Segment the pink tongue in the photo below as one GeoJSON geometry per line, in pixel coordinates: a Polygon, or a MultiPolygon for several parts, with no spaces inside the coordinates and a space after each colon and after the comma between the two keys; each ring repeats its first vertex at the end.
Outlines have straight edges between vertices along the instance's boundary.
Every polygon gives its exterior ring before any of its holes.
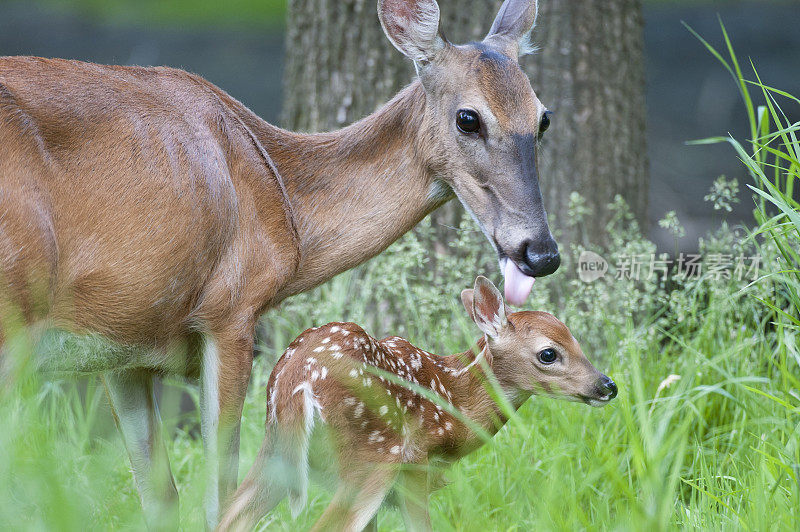
{"type": "Polygon", "coordinates": [[[504,270],[505,283],[504,286],[505,297],[508,302],[515,306],[522,306],[525,302],[531,291],[536,278],[525,275],[512,260],[507,259],[504,270]]]}

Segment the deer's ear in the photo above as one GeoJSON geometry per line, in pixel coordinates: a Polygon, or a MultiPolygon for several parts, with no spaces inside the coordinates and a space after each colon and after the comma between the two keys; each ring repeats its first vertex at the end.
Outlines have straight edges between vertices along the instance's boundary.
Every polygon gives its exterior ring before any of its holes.
{"type": "Polygon", "coordinates": [[[535,24],[538,11],[538,0],[505,0],[501,6],[490,30],[484,41],[494,42],[500,45],[510,55],[523,55],[531,50],[529,35],[535,24]]]}
{"type": "Polygon", "coordinates": [[[504,301],[498,289],[486,278],[482,276],[478,276],[475,282],[474,290],[472,296],[472,317],[477,326],[486,334],[493,338],[497,337],[500,333],[508,324],[506,314],[504,301]]]}
{"type": "Polygon", "coordinates": [[[384,31],[391,43],[404,54],[416,62],[428,63],[435,57],[436,53],[444,47],[444,42],[439,36],[438,32],[440,15],[439,6],[435,0],[378,0],[378,7],[379,18],[384,31]]]}
{"type": "Polygon", "coordinates": [[[473,289],[466,289],[461,292],[461,299],[462,303],[468,314],[473,321],[475,320],[473,309],[473,296],[474,292],[473,289]]]}

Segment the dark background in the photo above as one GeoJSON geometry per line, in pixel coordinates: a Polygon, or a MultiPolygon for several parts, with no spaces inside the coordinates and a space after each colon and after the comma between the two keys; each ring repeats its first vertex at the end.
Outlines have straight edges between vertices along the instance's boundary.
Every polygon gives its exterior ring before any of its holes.
{"type": "MultiPolygon", "coordinates": [[[[746,186],[750,180],[729,146],[686,146],[686,140],[730,134],[744,140],[749,130],[738,90],[728,73],[680,23],[684,21],[717,47],[723,46],[718,17],[724,22],[741,59],[752,58],[764,83],[800,95],[800,2],[750,1],[658,1],[644,2],[647,85],[647,138],[650,169],[649,236],[664,249],[674,250],[673,238],[656,223],[668,210],[675,210],[688,233],[681,243],[685,251],[696,247],[698,237],[719,224],[724,215],[730,222],[748,222],[751,217],[752,200],[746,186]],[[703,199],[714,179],[722,174],[739,179],[741,201],[732,214],[716,213],[703,199]]],[[[268,121],[279,123],[283,58],[285,2],[278,0],[232,0],[228,2],[172,0],[161,2],[150,0],[0,1],[0,55],[30,55],[79,59],[103,63],[174,66],[198,73],[232,94],[268,121]]],[[[614,116],[608,116],[608,135],[614,135],[614,116]]],[[[800,120],[796,105],[791,121],[800,120]]]]}

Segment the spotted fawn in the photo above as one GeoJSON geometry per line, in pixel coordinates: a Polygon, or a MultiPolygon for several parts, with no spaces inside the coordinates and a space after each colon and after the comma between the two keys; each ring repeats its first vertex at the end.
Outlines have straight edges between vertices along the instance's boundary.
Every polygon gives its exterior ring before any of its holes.
{"type": "Polygon", "coordinates": [[[338,475],[335,497],[312,530],[362,530],[372,520],[390,490],[398,483],[397,497],[408,530],[429,530],[428,500],[430,460],[452,462],[479,447],[488,435],[496,433],[507,419],[494,394],[496,385],[514,410],[534,393],[601,406],[615,397],[618,389],[612,380],[595,369],[565,325],[549,313],[530,311],[510,313],[496,287],[484,277],[478,277],[472,290],[464,290],[460,296],[468,314],[484,334],[473,350],[449,356],[437,356],[419,349],[398,336],[377,341],[354,323],[333,323],[306,331],[293,341],[277,363],[269,379],[266,436],[254,465],[232,499],[220,523],[219,530],[249,530],[287,495],[294,515],[305,505],[308,470],[309,438],[316,423],[326,424],[333,436],[338,475]]]}

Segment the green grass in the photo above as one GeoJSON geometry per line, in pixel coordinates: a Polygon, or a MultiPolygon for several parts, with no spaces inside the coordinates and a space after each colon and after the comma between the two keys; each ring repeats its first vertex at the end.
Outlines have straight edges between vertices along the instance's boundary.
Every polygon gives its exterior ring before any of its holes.
{"type": "Polygon", "coordinates": [[[791,105],[795,110],[800,104],[800,99],[777,88],[771,87],[762,81],[754,64],[750,61],[753,79],[747,79],[725,27],[720,21],[726,48],[725,54],[719,52],[693,30],[688,28],[720,62],[736,82],[746,111],[750,129],[750,140],[744,143],[732,137],[718,137],[696,141],[695,145],[726,142],[731,145],[753,180],[749,187],[755,194],[756,206],[754,213],[759,228],[754,235],[762,237],[780,251],[777,260],[780,265],[776,276],[781,285],[780,301],[762,301],[767,307],[776,312],[795,329],[800,328],[800,255],[797,244],[800,239],[800,204],[796,199],[796,188],[800,173],[800,122],[791,122],[785,111],[791,105]],[[764,104],[758,106],[750,92],[757,92],[764,104]]]}
{"type": "MultiPolygon", "coordinates": [[[[614,353],[602,367],[620,383],[620,395],[611,405],[601,410],[545,399],[533,399],[521,409],[518,422],[506,427],[489,445],[457,464],[447,475],[452,483],[432,498],[434,530],[567,530],[592,529],[661,530],[687,526],[715,529],[795,529],[799,522],[797,473],[797,400],[788,395],[791,387],[781,388],[781,373],[770,366],[777,352],[754,331],[699,331],[695,338],[673,338],[664,330],[648,343],[640,343],[647,331],[627,329],[614,331],[621,341],[613,344],[614,353]],[[681,375],[681,379],[658,393],[658,386],[671,374],[681,375]],[[787,407],[763,394],[791,402],[787,407]]],[[[292,523],[285,505],[271,519],[271,529],[295,530],[309,527],[330,499],[324,492],[314,492],[309,510],[292,523]]],[[[386,509],[380,516],[381,529],[402,529],[398,512],[386,509]]],[[[798,373],[796,351],[785,374],[798,373]]],[[[713,314],[729,302],[718,301],[708,311],[713,314]]]]}
{"type": "MultiPolygon", "coordinates": [[[[619,382],[620,396],[604,409],[546,399],[531,399],[518,416],[486,446],[448,470],[450,485],[432,496],[432,514],[435,530],[565,530],[588,529],[663,530],[687,526],[714,529],[790,530],[800,525],[799,457],[797,379],[800,361],[795,332],[786,329],[765,333],[748,327],[733,330],[716,327],[720,321],[730,322],[731,301],[713,299],[700,314],[702,324],[690,335],[675,336],[682,331],[659,330],[650,335],[645,328],[626,327],[611,331],[606,356],[588,355],[619,382]],[[665,389],[658,386],[672,374],[682,377],[665,389]]],[[[0,498],[0,522],[14,529],[80,529],[89,521],[99,528],[138,529],[143,523],[124,451],[112,425],[101,390],[91,383],[83,394],[73,385],[28,385],[3,397],[0,414],[0,498]]],[[[202,449],[198,439],[174,427],[179,420],[174,405],[163,408],[172,433],[171,460],[181,497],[183,529],[192,530],[202,528],[202,449]]],[[[264,356],[256,361],[256,375],[245,410],[242,437],[242,475],[252,461],[263,436],[264,385],[269,363],[264,356]]],[[[284,503],[267,520],[269,530],[298,530],[311,526],[331,497],[322,489],[312,489],[307,510],[293,522],[284,503]]],[[[399,512],[386,508],[379,515],[381,530],[401,530],[399,512]]],[[[460,339],[454,339],[453,349],[465,347],[460,339]]]]}

